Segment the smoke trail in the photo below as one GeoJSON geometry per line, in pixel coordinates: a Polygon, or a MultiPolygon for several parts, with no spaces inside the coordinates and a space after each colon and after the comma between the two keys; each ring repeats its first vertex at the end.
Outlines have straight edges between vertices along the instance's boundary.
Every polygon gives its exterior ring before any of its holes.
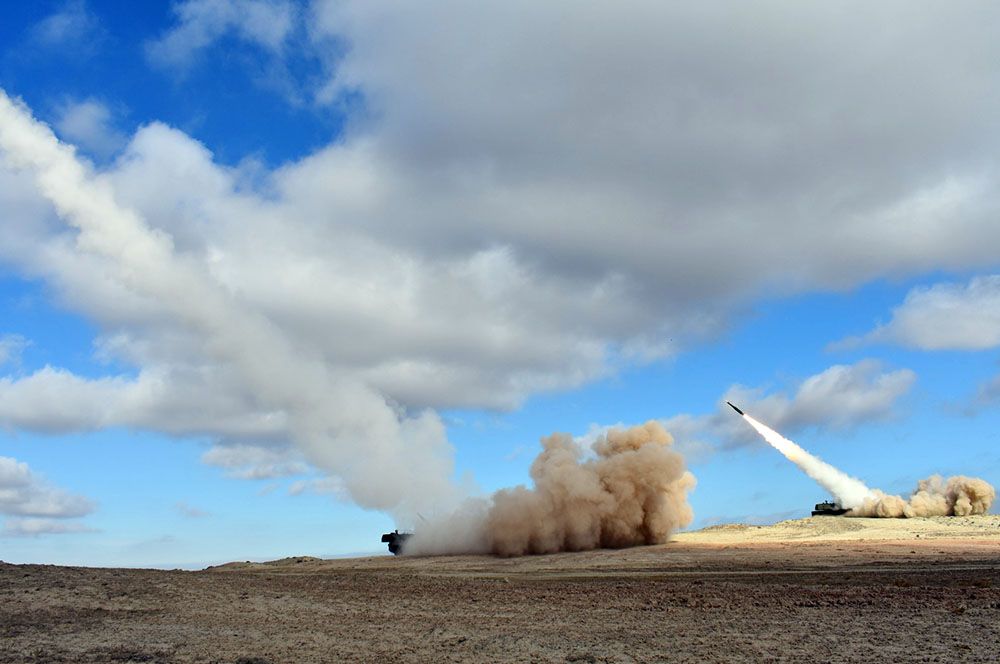
{"type": "Polygon", "coordinates": [[[673,439],[658,422],[651,421],[636,427],[608,431],[591,446],[596,457],[585,460],[584,451],[569,435],[557,433],[541,440],[542,450],[531,466],[532,488],[521,486],[496,492],[490,500],[471,503],[454,515],[422,526],[406,546],[407,554],[492,553],[507,556],[625,547],[666,542],[673,530],[690,524],[693,514],[686,495],[695,485],[695,477],[685,469],[683,457],[671,448],[673,439]]]}
{"type": "Polygon", "coordinates": [[[815,456],[748,415],[742,414],[743,418],[770,444],[831,493],[842,507],[850,509],[847,516],[896,518],[903,517],[953,516],[984,514],[989,510],[996,496],[995,488],[983,479],[956,476],[945,479],[938,475],[920,481],[909,499],[868,488],[863,482],[846,474],[815,456]]]}
{"type": "Polygon", "coordinates": [[[809,476],[835,496],[842,507],[851,508],[859,507],[874,496],[873,492],[861,481],[848,475],[809,453],[799,446],[748,415],[743,414],[743,418],[771,445],[799,467],[809,476]]]}

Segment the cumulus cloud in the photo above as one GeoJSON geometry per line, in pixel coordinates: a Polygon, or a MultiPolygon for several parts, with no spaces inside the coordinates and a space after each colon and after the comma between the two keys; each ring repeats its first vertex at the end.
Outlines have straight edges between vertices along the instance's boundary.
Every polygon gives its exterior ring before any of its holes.
{"type": "Polygon", "coordinates": [[[231,34],[243,41],[273,52],[281,51],[294,24],[296,9],[294,4],[286,0],[186,0],[173,6],[178,24],[147,46],[147,55],[153,63],[161,66],[184,69],[190,66],[198,54],[218,40],[231,34]]]}
{"type": "Polygon", "coordinates": [[[761,397],[760,391],[736,386],[726,392],[725,400],[753,405],[754,411],[769,422],[778,423],[782,429],[792,431],[818,425],[837,430],[851,429],[861,423],[880,420],[890,415],[897,400],[909,391],[916,379],[916,374],[908,369],[883,372],[880,361],[868,359],[849,365],[834,365],[820,373],[809,377],[801,383],[792,398],[779,393],[761,397]]]}
{"type": "Polygon", "coordinates": [[[58,117],[55,122],[55,128],[64,139],[80,147],[101,158],[108,158],[128,143],[126,136],[114,128],[112,114],[106,105],[98,100],[93,98],[80,101],[68,101],[58,109],[58,117]]]}
{"type": "MultiPolygon", "coordinates": [[[[893,309],[891,319],[865,335],[838,342],[837,346],[855,346],[871,343],[888,343],[925,351],[981,351],[997,348],[1000,344],[1000,275],[982,275],[971,278],[967,283],[946,282],[911,289],[901,304],[893,309]]],[[[1000,374],[980,385],[967,405],[960,410],[973,415],[979,408],[1000,403],[1000,374]]]]}
{"type": "Polygon", "coordinates": [[[887,419],[891,415],[897,400],[909,391],[916,379],[916,374],[910,370],[883,371],[880,363],[874,360],[863,360],[853,365],[835,365],[802,381],[791,396],[783,392],[768,394],[763,389],[734,385],[725,392],[715,413],[702,416],[683,414],[664,421],[664,427],[673,433],[682,451],[686,446],[703,451],[715,440],[725,448],[755,443],[760,439],[724,404],[728,400],[778,430],[791,434],[810,427],[840,431],[849,430],[865,423],[887,419]]]}
{"type": "Polygon", "coordinates": [[[913,289],[907,295],[903,303],[894,309],[890,321],[861,338],[858,342],[888,342],[922,350],[957,350],[974,351],[1000,347],[1000,275],[985,275],[972,278],[967,284],[943,283],[913,289]]]}
{"type": "MultiPolygon", "coordinates": [[[[54,519],[70,519],[85,516],[95,509],[94,503],[86,497],[73,494],[50,484],[43,478],[32,472],[27,464],[8,457],[0,457],[0,515],[11,517],[26,517],[18,522],[30,524],[39,524],[48,523],[54,519]]],[[[17,519],[7,519],[8,527],[13,527],[17,519]]],[[[63,524],[67,528],[78,528],[76,524],[63,524]]]]}

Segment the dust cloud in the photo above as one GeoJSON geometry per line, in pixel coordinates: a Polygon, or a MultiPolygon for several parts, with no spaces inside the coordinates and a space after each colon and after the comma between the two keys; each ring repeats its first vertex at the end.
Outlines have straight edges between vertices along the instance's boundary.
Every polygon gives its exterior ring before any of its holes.
{"type": "Polygon", "coordinates": [[[532,487],[521,486],[500,490],[487,500],[470,501],[456,514],[424,524],[405,546],[405,553],[423,555],[451,553],[491,553],[506,556],[625,547],[666,542],[673,531],[690,523],[694,517],[686,496],[696,483],[694,476],[686,470],[683,457],[672,448],[673,439],[658,422],[652,421],[629,429],[612,429],[592,443],[591,455],[567,434],[557,433],[542,439],[542,450],[531,466],[532,487]]]}
{"type": "Polygon", "coordinates": [[[900,518],[904,517],[957,516],[984,514],[988,512],[996,496],[995,488],[983,479],[960,476],[955,476],[945,479],[938,475],[934,475],[921,481],[908,499],[895,495],[889,495],[877,490],[872,491],[873,495],[865,499],[860,506],[853,508],[848,516],[900,518]]]}

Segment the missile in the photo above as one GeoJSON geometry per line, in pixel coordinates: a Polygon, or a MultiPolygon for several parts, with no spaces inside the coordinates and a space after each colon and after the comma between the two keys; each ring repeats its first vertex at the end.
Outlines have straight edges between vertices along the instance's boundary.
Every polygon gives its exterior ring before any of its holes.
{"type": "Polygon", "coordinates": [[[726,403],[732,407],[736,412],[742,416],[744,415],[744,412],[737,407],[733,404],[731,402],[727,401],[726,403]]]}

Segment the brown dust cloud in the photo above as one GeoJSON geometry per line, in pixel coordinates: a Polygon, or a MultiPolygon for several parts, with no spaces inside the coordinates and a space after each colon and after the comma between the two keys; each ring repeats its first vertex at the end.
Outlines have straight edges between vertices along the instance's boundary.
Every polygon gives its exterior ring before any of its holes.
{"type": "Polygon", "coordinates": [[[694,476],[686,469],[683,457],[673,447],[673,439],[657,421],[625,429],[613,429],[600,436],[587,451],[568,434],[557,433],[541,440],[542,450],[529,470],[533,485],[500,490],[489,499],[469,501],[454,515],[423,523],[405,547],[406,554],[485,553],[512,556],[666,543],[672,532],[690,524],[694,515],[686,497],[696,484],[694,476]]]}

